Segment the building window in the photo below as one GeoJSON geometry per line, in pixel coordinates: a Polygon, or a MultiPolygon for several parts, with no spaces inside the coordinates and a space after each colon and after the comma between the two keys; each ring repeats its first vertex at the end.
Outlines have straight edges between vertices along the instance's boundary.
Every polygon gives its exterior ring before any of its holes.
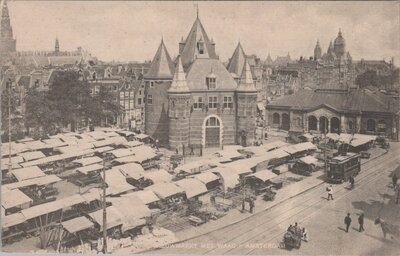
{"type": "Polygon", "coordinates": [[[114,85],[113,88],[114,91],[117,91],[117,85],[114,85]]]}
{"type": "Polygon", "coordinates": [[[202,109],[203,107],[203,98],[201,97],[195,97],[194,99],[193,108],[196,109],[202,109]]]}
{"type": "Polygon", "coordinates": [[[233,108],[233,102],[232,97],[228,96],[225,96],[224,98],[223,107],[226,108],[233,108]]]}
{"type": "Polygon", "coordinates": [[[141,98],[138,98],[138,105],[141,105],[141,98]]]}
{"type": "Polygon", "coordinates": [[[140,89],[139,91],[139,95],[142,95],[142,91],[140,89]]]}
{"type": "Polygon", "coordinates": [[[351,121],[348,122],[348,127],[350,131],[353,131],[353,122],[351,121]]]}
{"type": "Polygon", "coordinates": [[[148,105],[152,105],[152,95],[149,94],[147,97],[147,103],[148,105]]]}
{"type": "Polygon", "coordinates": [[[380,120],[377,125],[378,131],[379,132],[383,132],[384,134],[387,130],[387,125],[385,121],[384,120],[380,120]]]}
{"type": "Polygon", "coordinates": [[[219,120],[215,117],[210,117],[206,122],[206,126],[209,127],[219,127],[220,125],[220,124],[219,120]]]}
{"type": "Polygon", "coordinates": [[[154,81],[150,81],[150,88],[154,88],[154,81]]]}
{"type": "Polygon", "coordinates": [[[280,124],[280,115],[278,113],[274,113],[273,116],[273,124],[280,124]]]}
{"type": "Polygon", "coordinates": [[[211,96],[213,97],[209,97],[208,104],[208,108],[213,109],[217,108],[217,97],[215,96],[211,96]]]}
{"type": "Polygon", "coordinates": [[[200,41],[198,42],[197,43],[197,47],[199,54],[204,54],[204,42],[200,41]]]}
{"type": "Polygon", "coordinates": [[[206,80],[206,82],[208,89],[216,89],[216,78],[214,77],[207,77],[206,80]]]}
{"type": "Polygon", "coordinates": [[[368,121],[367,119],[367,131],[370,131],[375,132],[375,121],[373,119],[369,119],[368,121]]]}

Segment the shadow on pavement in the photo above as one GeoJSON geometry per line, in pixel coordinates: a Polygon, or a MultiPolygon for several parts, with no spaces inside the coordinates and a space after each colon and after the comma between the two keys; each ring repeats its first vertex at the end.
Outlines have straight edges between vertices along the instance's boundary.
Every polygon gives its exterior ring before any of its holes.
{"type": "Polygon", "coordinates": [[[342,227],[336,227],[340,230],[346,232],[346,229],[342,227]]]}

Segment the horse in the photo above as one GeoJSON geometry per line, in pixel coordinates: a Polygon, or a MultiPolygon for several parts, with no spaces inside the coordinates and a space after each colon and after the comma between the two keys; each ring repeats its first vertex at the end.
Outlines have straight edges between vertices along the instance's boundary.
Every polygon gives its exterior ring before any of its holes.
{"type": "Polygon", "coordinates": [[[391,237],[393,240],[393,236],[394,236],[398,238],[400,237],[400,227],[389,223],[387,223],[382,219],[378,217],[379,218],[375,219],[375,225],[380,224],[385,239],[387,234],[391,234],[392,235],[391,237]]]}

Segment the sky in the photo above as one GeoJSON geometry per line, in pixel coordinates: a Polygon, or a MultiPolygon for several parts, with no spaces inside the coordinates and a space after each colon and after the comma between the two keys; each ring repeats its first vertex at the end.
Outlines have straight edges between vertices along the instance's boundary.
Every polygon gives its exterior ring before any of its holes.
{"type": "Polygon", "coordinates": [[[61,50],[73,50],[80,46],[89,51],[95,56],[104,61],[143,61],[152,59],[162,38],[171,56],[177,56],[179,41],[187,36],[196,16],[196,4],[199,9],[199,16],[209,37],[215,40],[217,53],[222,61],[226,61],[232,54],[239,40],[247,54],[255,54],[264,60],[270,52],[272,57],[286,56],[289,51],[292,58],[307,57],[312,56],[315,44],[319,39],[323,52],[326,52],[330,40],[335,39],[340,28],[346,41],[346,48],[355,60],[363,59],[388,60],[394,55],[396,65],[400,62],[400,15],[400,2],[288,2],[284,1],[272,2],[253,1],[249,2],[209,2],[187,1],[183,2],[107,1],[33,1],[9,0],[8,4],[14,33],[17,39],[17,50],[53,50],[55,38],[59,38],[61,50]]]}

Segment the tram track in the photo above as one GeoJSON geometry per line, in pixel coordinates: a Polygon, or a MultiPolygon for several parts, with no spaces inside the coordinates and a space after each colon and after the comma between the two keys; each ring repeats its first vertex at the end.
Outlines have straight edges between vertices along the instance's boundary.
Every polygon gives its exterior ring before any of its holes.
{"type": "MultiPolygon", "coordinates": [[[[198,244],[216,244],[216,247],[206,248],[191,248],[190,252],[201,254],[215,253],[219,254],[226,253],[230,253],[236,249],[219,248],[218,245],[231,244],[235,244],[235,240],[239,240],[246,237],[245,241],[236,242],[242,244],[253,240],[258,237],[274,236],[267,241],[270,241],[282,234],[274,235],[266,232],[266,230],[273,232],[281,232],[279,225],[292,218],[302,213],[309,213],[306,211],[310,209],[314,210],[315,206],[327,200],[317,199],[314,193],[325,185],[322,183],[302,194],[303,198],[297,203],[295,200],[297,196],[290,198],[286,201],[279,203],[279,210],[274,206],[258,213],[233,225],[230,225],[198,237],[186,240],[186,242],[193,241],[198,244]],[[256,217],[261,214],[265,215],[270,221],[260,222],[256,217]],[[282,215],[282,205],[289,210],[282,215]],[[249,226],[255,228],[243,233],[249,226]],[[277,224],[276,219],[280,219],[277,224]],[[258,231],[255,235],[253,231],[258,231]],[[310,206],[306,204],[311,203],[310,206]]],[[[398,160],[393,156],[393,152],[381,156],[375,160],[362,163],[365,167],[358,176],[357,184],[363,181],[364,185],[373,181],[379,175],[374,171],[369,170],[378,170],[388,164],[388,161],[393,163],[398,160]]],[[[337,189],[335,193],[336,197],[341,191],[345,191],[344,194],[348,194],[352,191],[345,192],[346,188],[342,187],[341,189],[337,189]]],[[[172,247],[172,252],[179,250],[172,247]]],[[[318,192],[319,195],[327,192],[318,192]]],[[[183,240],[180,244],[185,243],[183,240]]],[[[251,253],[255,249],[248,252],[251,253]]]]}
{"type": "MultiPolygon", "coordinates": [[[[296,222],[301,223],[310,218],[317,213],[316,209],[321,210],[331,205],[326,203],[326,199],[318,200],[311,205],[306,207],[291,217],[296,217],[296,222]]],[[[279,229],[274,229],[265,231],[252,237],[251,239],[247,239],[244,243],[251,241],[255,244],[260,243],[267,243],[275,239],[282,238],[287,229],[277,228],[279,229]],[[272,237],[266,240],[264,239],[260,239],[260,236],[265,237],[272,237]]],[[[380,177],[380,173],[376,172],[372,172],[371,175],[368,175],[361,180],[363,183],[359,185],[355,188],[349,191],[346,187],[343,187],[335,193],[335,201],[345,197],[349,196],[352,192],[360,189],[375,181],[376,179],[380,177]]],[[[253,252],[258,250],[258,248],[255,248],[245,253],[239,252],[241,254],[253,254],[253,252]]],[[[391,167],[380,169],[384,172],[387,172],[391,170],[391,167]]],[[[287,220],[283,220],[275,226],[280,226],[280,224],[287,222],[290,218],[285,219],[287,220]]],[[[232,253],[235,249],[224,252],[226,253],[232,253]]],[[[397,162],[394,159],[393,162],[397,162]]],[[[386,165],[388,163],[382,163],[386,165]]]]}
{"type": "MultiPolygon", "coordinates": [[[[258,237],[263,237],[270,236],[273,231],[279,231],[283,230],[279,226],[284,223],[300,214],[304,213],[308,216],[315,212],[315,208],[322,209],[320,208],[327,205],[325,198],[321,199],[318,195],[326,192],[322,191],[318,191],[325,184],[323,183],[308,192],[306,200],[302,198],[301,202],[294,207],[292,204],[286,206],[292,207],[288,211],[282,214],[282,209],[279,209],[278,216],[266,216],[271,220],[260,223],[257,221],[258,225],[254,228],[245,233],[241,232],[241,234],[219,242],[220,248],[216,247],[202,252],[205,254],[222,254],[231,253],[236,250],[243,250],[244,246],[234,246],[240,244],[242,245],[252,241],[252,245],[262,241],[258,237]],[[317,197],[313,192],[317,191],[318,192],[317,197]],[[321,205],[321,207],[317,207],[315,206],[321,205]],[[240,239],[244,238],[244,240],[240,239]]],[[[377,165],[373,165],[363,172],[364,175],[358,179],[358,183],[362,181],[362,187],[370,183],[378,177],[380,173],[372,171],[366,173],[366,171],[373,169],[378,169],[388,164],[387,159],[391,158],[391,156],[387,156],[377,165]]],[[[349,190],[344,186],[336,190],[335,195],[335,200],[349,194],[354,190],[349,190]]],[[[284,234],[284,232],[280,232],[279,234],[274,236],[266,241],[262,240],[264,243],[272,240],[278,236],[284,234]]],[[[235,231],[230,230],[229,234],[235,234],[235,231]]],[[[396,162],[396,159],[392,158],[392,162],[396,162]]],[[[392,168],[388,167],[386,171],[388,171],[392,168]]],[[[295,221],[299,223],[299,220],[295,221]]],[[[250,251],[256,250],[254,249],[250,251]]]]}

